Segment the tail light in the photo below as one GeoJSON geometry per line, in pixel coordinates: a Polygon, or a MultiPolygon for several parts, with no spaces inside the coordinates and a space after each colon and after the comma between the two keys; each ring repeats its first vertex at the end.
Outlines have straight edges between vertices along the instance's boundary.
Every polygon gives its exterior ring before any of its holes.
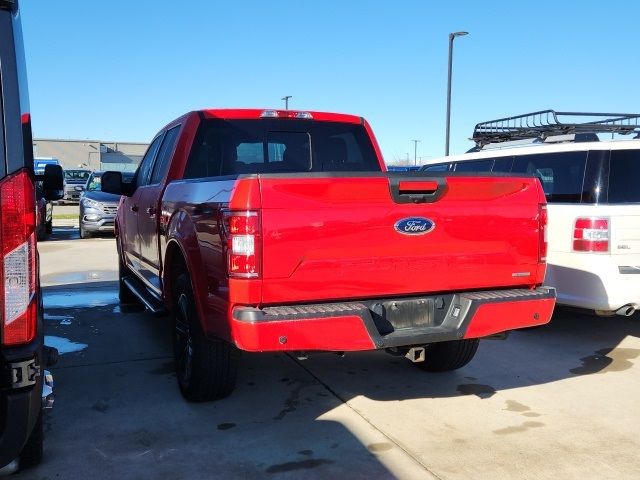
{"type": "Polygon", "coordinates": [[[609,236],[610,232],[609,219],[605,218],[577,218],[575,222],[573,241],[573,250],[579,252],[609,252],[609,236]]]}
{"type": "Polygon", "coordinates": [[[548,246],[547,229],[548,219],[547,206],[543,204],[539,204],[539,213],[538,217],[539,225],[539,240],[538,244],[539,252],[538,263],[545,263],[546,261],[548,246]]]}
{"type": "Polygon", "coordinates": [[[224,221],[227,244],[227,255],[228,273],[231,278],[259,278],[261,267],[261,249],[260,226],[260,218],[258,212],[254,211],[230,211],[224,213],[224,221]]]}
{"type": "Polygon", "coordinates": [[[0,184],[0,204],[2,208],[0,212],[0,266],[3,274],[0,280],[0,310],[2,314],[2,344],[8,346],[28,343],[35,337],[37,317],[36,290],[36,274],[37,270],[35,236],[36,219],[35,214],[35,194],[33,181],[25,169],[5,178],[0,184]]]}

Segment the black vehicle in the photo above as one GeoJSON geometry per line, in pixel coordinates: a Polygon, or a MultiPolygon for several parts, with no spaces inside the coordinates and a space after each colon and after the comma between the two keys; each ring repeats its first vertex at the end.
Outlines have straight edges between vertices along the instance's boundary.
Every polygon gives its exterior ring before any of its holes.
{"type": "MultiPolygon", "coordinates": [[[[120,198],[121,196],[103,192],[101,186],[101,179],[104,172],[96,171],[91,174],[88,179],[83,193],[80,199],[79,226],[80,234],[80,238],[89,238],[92,233],[105,232],[113,232],[115,219],[120,198]]],[[[133,173],[123,172],[122,177],[124,182],[127,183],[131,181],[133,177],[133,173]]]]}
{"type": "MultiPolygon", "coordinates": [[[[43,347],[42,300],[38,275],[38,258],[36,248],[36,193],[31,128],[20,18],[16,0],[0,0],[0,166],[0,268],[4,274],[0,278],[0,468],[17,459],[21,468],[37,464],[41,460],[43,443],[42,408],[52,401],[52,377],[43,369],[55,360],[55,350],[43,347]]],[[[59,166],[49,165],[37,180],[42,182],[43,196],[51,201],[62,197],[62,172],[59,166]]]]}
{"type": "Polygon", "coordinates": [[[64,169],[64,175],[65,185],[64,192],[64,196],[61,202],[78,202],[84,189],[86,183],[91,173],[91,170],[79,169],[64,169]]]}

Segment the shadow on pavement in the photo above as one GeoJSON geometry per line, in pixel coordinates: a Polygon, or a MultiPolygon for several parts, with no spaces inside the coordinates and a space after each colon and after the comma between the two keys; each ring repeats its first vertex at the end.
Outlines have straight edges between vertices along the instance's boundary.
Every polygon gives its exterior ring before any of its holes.
{"type": "Polygon", "coordinates": [[[177,387],[172,358],[170,319],[152,315],[141,308],[122,310],[117,301],[117,282],[96,282],[86,285],[48,287],[43,289],[47,343],[56,342],[66,348],[53,370],[56,382],[56,406],[46,417],[45,460],[39,468],[22,472],[20,478],[115,478],[319,478],[341,477],[371,479],[397,478],[378,460],[376,455],[401,456],[421,472],[422,477],[429,478],[427,473],[386,437],[355,414],[288,356],[280,354],[243,354],[237,388],[229,398],[216,402],[196,404],[183,400],[177,387]]]}

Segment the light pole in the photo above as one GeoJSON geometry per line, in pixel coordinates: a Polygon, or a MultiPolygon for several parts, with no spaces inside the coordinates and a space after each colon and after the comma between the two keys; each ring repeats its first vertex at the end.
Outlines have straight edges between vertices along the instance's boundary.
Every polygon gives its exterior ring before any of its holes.
{"type": "Polygon", "coordinates": [[[281,100],[285,101],[285,110],[288,110],[289,99],[293,97],[290,95],[286,95],[288,96],[284,96],[281,100]]]}
{"type": "Polygon", "coordinates": [[[417,143],[421,141],[418,139],[413,139],[412,142],[414,142],[414,166],[417,165],[417,143]]]}
{"type": "Polygon", "coordinates": [[[450,118],[451,96],[452,65],[453,47],[453,43],[455,38],[459,36],[463,36],[468,35],[468,32],[462,31],[451,33],[449,35],[449,44],[448,67],[447,101],[446,124],[446,133],[445,152],[445,156],[449,156],[450,130],[450,118]]]}

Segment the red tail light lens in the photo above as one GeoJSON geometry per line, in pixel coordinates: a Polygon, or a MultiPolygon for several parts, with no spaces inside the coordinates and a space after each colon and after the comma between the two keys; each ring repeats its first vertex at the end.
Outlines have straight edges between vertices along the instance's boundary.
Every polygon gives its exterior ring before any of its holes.
{"type": "Polygon", "coordinates": [[[233,211],[224,213],[225,230],[227,242],[227,255],[228,273],[230,277],[241,278],[259,278],[261,266],[260,218],[258,212],[254,211],[233,211]]]}
{"type": "Polygon", "coordinates": [[[609,252],[609,220],[606,218],[576,218],[573,239],[573,250],[580,252],[609,252]]]}
{"type": "Polygon", "coordinates": [[[548,246],[547,229],[548,219],[547,206],[543,204],[539,204],[539,214],[538,218],[539,222],[539,256],[538,263],[545,263],[546,261],[548,246]]]}
{"type": "Polygon", "coordinates": [[[37,309],[35,296],[37,267],[36,262],[35,228],[36,224],[35,207],[35,194],[33,181],[25,169],[4,179],[0,184],[0,250],[1,254],[0,265],[3,274],[0,280],[0,306],[2,314],[2,343],[9,346],[31,342],[36,334],[37,309]]]}

